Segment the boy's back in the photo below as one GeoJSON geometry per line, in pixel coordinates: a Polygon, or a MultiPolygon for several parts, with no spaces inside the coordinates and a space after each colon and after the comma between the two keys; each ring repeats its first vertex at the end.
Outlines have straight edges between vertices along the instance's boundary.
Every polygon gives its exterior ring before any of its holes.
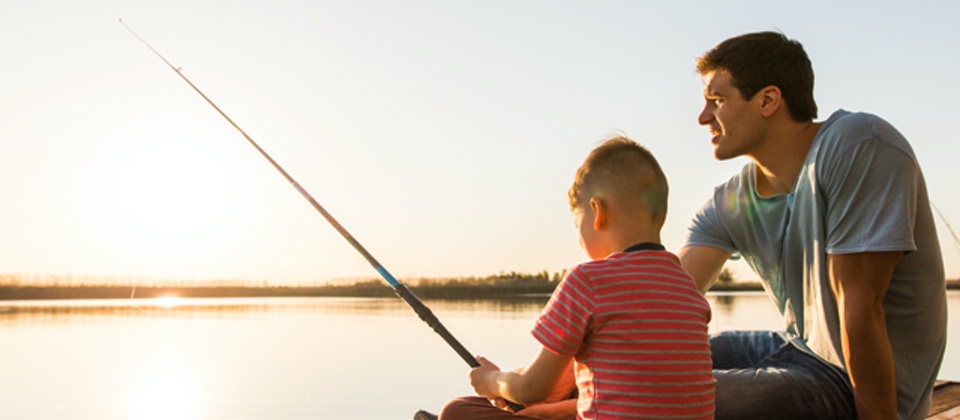
{"type": "Polygon", "coordinates": [[[709,305],[697,289],[692,279],[680,266],[678,258],[658,244],[644,243],[604,258],[576,266],[559,286],[534,327],[533,334],[542,345],[555,353],[575,356],[579,395],[578,410],[584,418],[654,417],[713,418],[714,382],[708,338],[709,305]]]}

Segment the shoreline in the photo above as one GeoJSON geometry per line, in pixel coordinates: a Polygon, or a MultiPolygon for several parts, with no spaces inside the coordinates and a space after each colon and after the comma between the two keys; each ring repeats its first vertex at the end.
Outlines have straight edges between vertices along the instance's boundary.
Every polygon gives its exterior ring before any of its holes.
{"type": "MultiPolygon", "coordinates": [[[[158,286],[114,285],[46,286],[0,285],[0,301],[17,300],[102,299],[160,298],[164,297],[203,298],[286,297],[390,297],[395,296],[394,290],[378,279],[346,285],[297,286],[158,286]]],[[[421,299],[502,299],[538,295],[549,296],[558,282],[554,281],[537,281],[531,282],[486,283],[482,282],[432,282],[407,287],[421,299]]],[[[763,292],[760,282],[735,282],[718,284],[711,287],[710,292],[763,292]]],[[[949,280],[946,285],[947,290],[960,290],[960,280],[949,280]]]]}

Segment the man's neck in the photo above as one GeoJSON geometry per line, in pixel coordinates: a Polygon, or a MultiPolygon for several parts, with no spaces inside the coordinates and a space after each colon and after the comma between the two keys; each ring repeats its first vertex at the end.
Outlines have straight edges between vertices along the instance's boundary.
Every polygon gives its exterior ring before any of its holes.
{"type": "Polygon", "coordinates": [[[750,156],[757,166],[756,183],[757,192],[762,196],[772,196],[791,192],[801,169],[814,138],[819,129],[821,123],[806,122],[788,124],[779,132],[771,133],[766,144],[766,148],[750,156]]]}

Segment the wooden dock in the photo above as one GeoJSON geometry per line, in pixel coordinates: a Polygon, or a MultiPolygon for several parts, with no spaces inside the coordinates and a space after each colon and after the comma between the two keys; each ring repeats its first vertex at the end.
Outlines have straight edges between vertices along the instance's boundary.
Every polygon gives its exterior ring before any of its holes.
{"type": "Polygon", "coordinates": [[[960,382],[952,381],[938,381],[935,386],[932,407],[926,419],[944,420],[949,419],[960,419],[960,382]]]}
{"type": "MultiPolygon", "coordinates": [[[[933,398],[931,409],[926,418],[929,420],[939,420],[960,419],[960,382],[941,380],[936,383],[933,398]]],[[[431,420],[436,419],[435,415],[421,410],[417,412],[414,418],[416,420],[431,420]]]]}

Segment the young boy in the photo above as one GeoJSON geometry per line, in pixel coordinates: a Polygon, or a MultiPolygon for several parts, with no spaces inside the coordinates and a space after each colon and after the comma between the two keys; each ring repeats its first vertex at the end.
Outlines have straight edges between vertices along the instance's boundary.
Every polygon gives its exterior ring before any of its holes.
{"type": "Polygon", "coordinates": [[[668,184],[659,164],[649,151],[624,136],[609,139],[592,151],[578,170],[568,196],[582,247],[593,261],[575,266],[559,285],[531,331],[543,347],[527,367],[507,372],[479,356],[480,366],[470,372],[471,383],[479,396],[452,400],[441,410],[440,419],[553,418],[614,419],[619,418],[663,418],[712,419],[714,410],[714,383],[708,337],[709,307],[690,276],[680,267],[678,258],[660,245],[660,231],[666,217],[668,184]],[[562,383],[568,383],[572,361],[578,399],[538,405],[553,394],[565,394],[562,383]],[[493,406],[488,400],[504,399],[530,406],[516,414],[493,406]]]}

